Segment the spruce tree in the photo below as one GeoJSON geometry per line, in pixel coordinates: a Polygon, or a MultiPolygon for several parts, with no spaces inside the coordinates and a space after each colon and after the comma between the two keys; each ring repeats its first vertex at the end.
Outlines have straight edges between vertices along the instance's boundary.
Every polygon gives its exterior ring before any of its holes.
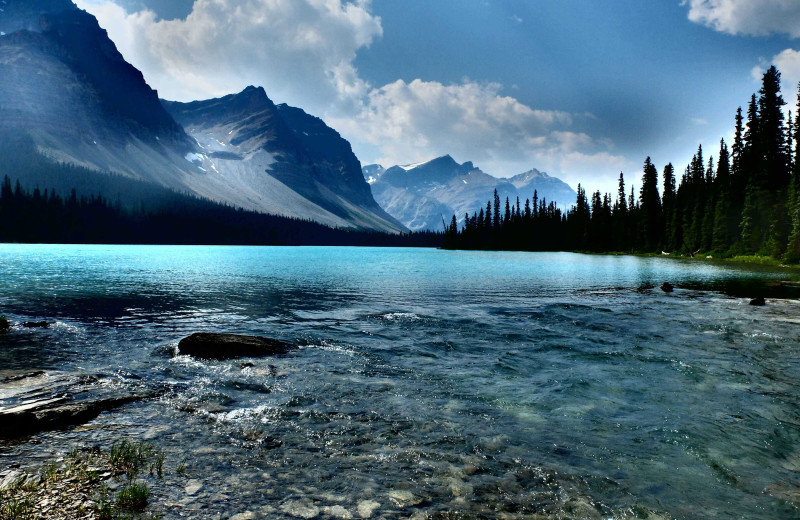
{"type": "Polygon", "coordinates": [[[787,204],[788,214],[788,219],[791,226],[791,232],[784,256],[784,260],[791,263],[795,263],[800,262],[800,84],[798,84],[798,88],[796,116],[796,120],[793,126],[794,152],[794,156],[792,162],[791,179],[787,204]]]}
{"type": "Polygon", "coordinates": [[[757,185],[772,190],[784,189],[789,183],[789,160],[787,156],[783,106],[786,104],[780,93],[780,81],[781,75],[773,65],[764,73],[758,103],[759,112],[758,127],[758,139],[760,146],[760,153],[761,167],[755,172],[763,177],[758,180],[757,185]]]}
{"type": "Polygon", "coordinates": [[[672,251],[678,249],[679,245],[674,242],[674,237],[676,193],[676,184],[673,165],[670,163],[663,168],[663,198],[662,202],[664,223],[664,244],[666,249],[672,251]]]}
{"type": "Polygon", "coordinates": [[[713,188],[714,182],[714,168],[713,157],[709,158],[704,181],[704,191],[705,195],[704,206],[702,217],[701,232],[701,242],[700,246],[702,250],[709,251],[712,249],[715,214],[715,196],[713,188]]]}
{"type": "Polygon", "coordinates": [[[618,184],[618,191],[617,198],[612,216],[613,216],[612,232],[614,239],[613,245],[616,251],[625,251],[629,249],[628,232],[628,205],[626,201],[626,196],[624,176],[622,172],[620,172],[618,184]]]}
{"type": "Polygon", "coordinates": [[[720,142],[719,159],[714,187],[716,202],[714,213],[714,224],[712,249],[719,253],[725,252],[731,247],[735,221],[732,217],[730,195],[732,187],[731,171],[728,148],[723,138],[720,142]]]}
{"type": "Polygon", "coordinates": [[[658,172],[648,156],[645,161],[643,169],[642,186],[640,190],[640,210],[639,214],[640,230],[640,243],[645,251],[654,251],[662,245],[663,233],[663,227],[661,200],[658,189],[658,172]]]}
{"type": "Polygon", "coordinates": [[[494,191],[494,211],[492,217],[492,221],[495,229],[497,230],[501,227],[500,210],[500,198],[496,189],[494,191]]]}

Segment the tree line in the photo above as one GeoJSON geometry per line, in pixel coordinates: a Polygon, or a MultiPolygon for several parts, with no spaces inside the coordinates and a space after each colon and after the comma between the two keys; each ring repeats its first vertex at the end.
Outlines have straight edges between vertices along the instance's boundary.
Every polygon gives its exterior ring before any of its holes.
{"type": "MultiPolygon", "coordinates": [[[[337,245],[360,246],[438,246],[442,239],[442,233],[422,232],[398,235],[371,231],[332,228],[307,220],[265,214],[235,208],[192,196],[171,192],[164,194],[157,204],[131,206],[117,200],[113,202],[99,194],[79,196],[74,188],[64,198],[55,190],[25,189],[18,180],[14,184],[6,174],[0,186],[0,242],[37,243],[182,244],[263,245],[337,245]]],[[[53,164],[53,168],[73,170],[73,166],[53,164]]]]}
{"type": "Polygon", "coordinates": [[[703,253],[722,257],[751,254],[766,255],[792,263],[800,262],[800,111],[800,85],[794,121],[791,112],[785,117],[783,108],[786,104],[781,94],[780,73],[773,65],[763,74],[761,90],[751,96],[745,116],[740,106],[736,111],[733,143],[730,147],[721,139],[716,161],[712,155],[706,160],[701,145],[679,179],[671,162],[662,169],[660,190],[658,170],[649,157],[644,160],[642,185],[637,195],[633,186],[627,192],[623,172],[619,176],[616,197],[596,191],[590,195],[578,184],[576,204],[563,213],[553,202],[540,201],[536,192],[522,203],[506,199],[504,209],[497,194],[480,211],[465,215],[460,228],[454,215],[446,229],[444,247],[454,249],[521,250],[545,251],[566,250],[601,252],[672,252],[691,255],[703,253]]]}

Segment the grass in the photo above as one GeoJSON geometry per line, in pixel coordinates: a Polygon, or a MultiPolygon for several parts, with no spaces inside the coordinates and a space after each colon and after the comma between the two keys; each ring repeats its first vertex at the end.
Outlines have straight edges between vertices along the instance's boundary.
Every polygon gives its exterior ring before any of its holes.
{"type": "Polygon", "coordinates": [[[116,504],[119,509],[131,511],[143,511],[147,505],[150,494],[150,490],[146,484],[142,483],[132,482],[118,493],[116,504]]]}
{"type": "Polygon", "coordinates": [[[145,513],[152,494],[146,478],[163,478],[165,454],[150,444],[126,439],[115,442],[107,452],[96,448],[74,450],[64,457],[49,462],[41,467],[36,474],[23,474],[10,486],[0,491],[0,520],[31,520],[35,518],[64,518],[62,505],[79,503],[78,513],[82,519],[89,513],[90,517],[102,520],[151,520],[157,517],[145,513]],[[103,479],[124,479],[124,485],[113,495],[103,479]],[[137,478],[148,472],[150,477],[137,478]]]}
{"type": "Polygon", "coordinates": [[[751,264],[771,266],[792,267],[797,268],[797,266],[787,266],[781,262],[781,261],[770,256],[754,255],[738,255],[740,256],[735,256],[725,259],[727,261],[739,263],[746,263],[751,264]]]}
{"type": "Polygon", "coordinates": [[[130,481],[135,479],[143,469],[148,468],[150,475],[157,475],[160,479],[163,475],[163,465],[165,457],[164,454],[157,450],[149,443],[130,441],[126,439],[115,443],[109,451],[108,460],[112,468],[116,475],[126,475],[130,481]]]}
{"type": "Polygon", "coordinates": [[[34,504],[28,499],[23,499],[9,498],[7,499],[0,499],[0,520],[26,520],[33,519],[35,511],[34,504]]]}

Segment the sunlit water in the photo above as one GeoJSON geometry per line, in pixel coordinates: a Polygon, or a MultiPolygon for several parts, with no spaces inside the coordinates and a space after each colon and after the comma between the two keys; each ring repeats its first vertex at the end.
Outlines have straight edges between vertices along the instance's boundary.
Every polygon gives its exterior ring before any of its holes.
{"type": "Polygon", "coordinates": [[[372,514],[374,518],[515,517],[538,513],[559,518],[798,518],[800,510],[800,303],[776,285],[787,273],[654,258],[518,253],[479,253],[402,249],[89,246],[1,246],[0,310],[15,323],[33,319],[57,321],[49,330],[15,328],[0,339],[0,368],[38,368],[108,374],[125,384],[160,390],[160,397],[123,407],[75,430],[41,434],[21,444],[0,447],[0,464],[30,465],[79,445],[105,445],[123,436],[147,439],[167,451],[167,467],[181,466],[186,472],[170,471],[154,490],[161,518],[224,518],[247,510],[262,518],[372,514]],[[178,340],[195,331],[250,333],[298,341],[303,348],[286,356],[268,359],[201,362],[174,355],[178,340]],[[779,297],[763,308],[746,305],[757,292],[779,297]],[[203,486],[191,496],[183,489],[190,478],[203,486]],[[667,295],[656,286],[670,280],[678,289],[667,295]]]}

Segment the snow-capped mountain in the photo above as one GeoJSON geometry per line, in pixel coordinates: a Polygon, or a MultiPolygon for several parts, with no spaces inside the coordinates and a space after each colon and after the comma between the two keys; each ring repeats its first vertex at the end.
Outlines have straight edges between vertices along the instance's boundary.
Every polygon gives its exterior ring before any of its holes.
{"type": "Polygon", "coordinates": [[[412,230],[442,230],[442,218],[448,222],[454,213],[459,220],[463,220],[465,214],[479,211],[492,198],[495,188],[503,202],[507,196],[511,201],[531,199],[535,189],[540,199],[545,198],[566,207],[574,202],[576,194],[565,182],[534,169],[509,178],[498,178],[484,172],[469,162],[458,164],[451,156],[447,155],[426,162],[393,167],[386,169],[379,165],[367,165],[361,171],[370,184],[375,200],[390,214],[412,230]]]}
{"type": "MultiPolygon", "coordinates": [[[[0,23],[0,144],[23,143],[24,149],[57,162],[81,166],[115,178],[125,178],[129,187],[131,181],[196,195],[246,209],[312,220],[331,226],[399,232],[406,229],[377,205],[348,142],[318,119],[286,105],[275,106],[262,89],[251,88],[224,98],[187,104],[163,103],[136,68],[128,64],[93,16],[66,0],[3,0],[0,23]]],[[[31,189],[43,181],[34,170],[3,171],[31,189]]],[[[127,193],[104,181],[104,196],[125,200],[127,193]]],[[[83,186],[84,194],[97,194],[94,186],[83,186]]]]}

